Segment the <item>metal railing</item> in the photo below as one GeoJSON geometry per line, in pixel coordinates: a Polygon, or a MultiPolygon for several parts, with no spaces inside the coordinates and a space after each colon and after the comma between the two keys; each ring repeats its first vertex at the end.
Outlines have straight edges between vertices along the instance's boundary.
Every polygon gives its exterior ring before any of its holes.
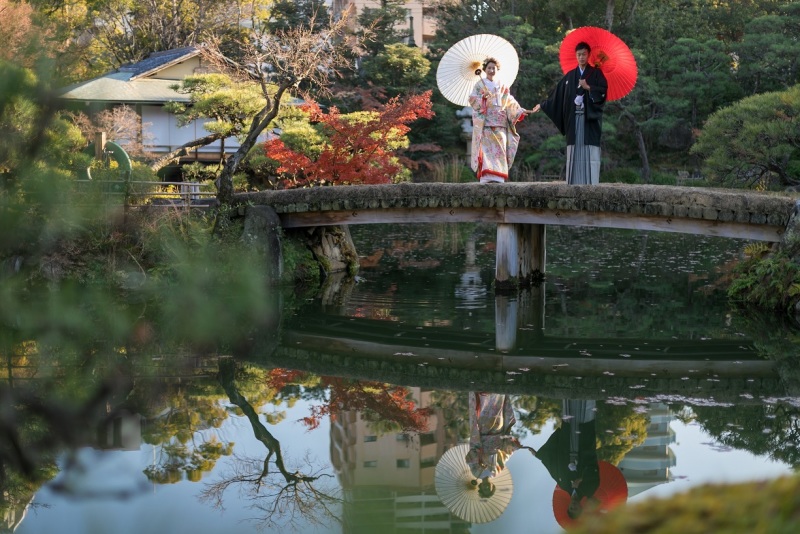
{"type": "Polygon", "coordinates": [[[120,196],[125,206],[136,207],[140,206],[167,207],[207,207],[216,196],[216,191],[202,191],[203,184],[196,182],[166,182],[122,180],[76,180],[76,189],[80,192],[96,192],[108,197],[120,196]]]}

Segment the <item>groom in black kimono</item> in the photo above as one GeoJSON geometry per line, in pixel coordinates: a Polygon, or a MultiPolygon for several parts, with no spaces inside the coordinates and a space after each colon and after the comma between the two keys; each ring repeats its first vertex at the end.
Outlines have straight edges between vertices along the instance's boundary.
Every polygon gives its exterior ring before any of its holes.
{"type": "Polygon", "coordinates": [[[608,85],[606,79],[601,70],[588,64],[591,48],[587,43],[581,42],[576,45],[576,58],[579,64],[575,69],[566,73],[546,100],[537,105],[531,111],[535,113],[542,110],[553,122],[567,141],[566,180],[568,184],[599,184],[600,160],[600,147],[603,106],[605,102],[608,85]]]}

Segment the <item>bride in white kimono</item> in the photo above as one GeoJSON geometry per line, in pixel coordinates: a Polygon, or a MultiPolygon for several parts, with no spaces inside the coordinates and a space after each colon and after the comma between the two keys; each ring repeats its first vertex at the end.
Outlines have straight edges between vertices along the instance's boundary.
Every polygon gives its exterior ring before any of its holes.
{"type": "Polygon", "coordinates": [[[478,490],[485,497],[490,497],[494,489],[490,479],[498,475],[505,467],[505,463],[512,453],[522,447],[518,439],[511,435],[511,430],[516,422],[510,400],[506,395],[483,392],[469,392],[470,438],[470,447],[465,460],[475,478],[481,480],[478,490]]]}
{"type": "Polygon", "coordinates": [[[479,79],[468,98],[473,111],[472,117],[473,125],[471,151],[471,166],[481,183],[507,181],[519,144],[520,137],[515,126],[523,117],[532,112],[521,107],[509,91],[508,87],[493,78],[501,66],[496,58],[487,58],[482,65],[487,77],[479,79]]]}

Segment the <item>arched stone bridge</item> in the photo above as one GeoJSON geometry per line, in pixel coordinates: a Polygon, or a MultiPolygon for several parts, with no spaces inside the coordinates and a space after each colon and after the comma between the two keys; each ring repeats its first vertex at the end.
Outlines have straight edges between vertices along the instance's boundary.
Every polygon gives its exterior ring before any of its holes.
{"type": "Polygon", "coordinates": [[[794,213],[796,200],[792,196],[739,190],[649,185],[605,184],[590,186],[571,186],[561,182],[513,182],[502,184],[407,183],[387,185],[321,187],[239,194],[234,198],[238,204],[269,205],[278,215],[284,228],[383,223],[453,222],[482,222],[498,224],[496,280],[502,284],[510,281],[514,284],[538,271],[544,272],[545,244],[545,224],[621,228],[706,235],[772,242],[780,241],[794,213]]]}

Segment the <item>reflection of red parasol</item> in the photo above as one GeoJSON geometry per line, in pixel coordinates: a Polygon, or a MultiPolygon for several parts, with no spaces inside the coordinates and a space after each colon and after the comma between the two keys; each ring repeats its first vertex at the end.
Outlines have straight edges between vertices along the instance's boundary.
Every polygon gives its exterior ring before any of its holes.
{"type": "Polygon", "coordinates": [[[600,68],[608,82],[607,101],[617,100],[627,95],[635,86],[638,71],[635,59],[629,47],[618,37],[612,33],[602,28],[588,26],[576,29],[568,34],[563,40],[559,50],[559,61],[564,74],[576,68],[577,64],[575,48],[578,43],[585,42],[592,48],[589,60],[590,65],[600,68]]]}
{"type": "MultiPolygon", "coordinates": [[[[599,511],[608,511],[627,501],[628,493],[627,482],[619,469],[606,461],[598,461],[599,473],[599,486],[594,495],[600,502],[599,511]]],[[[553,509],[556,520],[562,528],[567,528],[576,524],[578,520],[570,518],[567,511],[570,503],[570,495],[557,485],[553,494],[553,509]]],[[[587,499],[585,497],[581,502],[586,503],[587,499]]],[[[586,514],[591,513],[587,510],[586,514]]]]}

